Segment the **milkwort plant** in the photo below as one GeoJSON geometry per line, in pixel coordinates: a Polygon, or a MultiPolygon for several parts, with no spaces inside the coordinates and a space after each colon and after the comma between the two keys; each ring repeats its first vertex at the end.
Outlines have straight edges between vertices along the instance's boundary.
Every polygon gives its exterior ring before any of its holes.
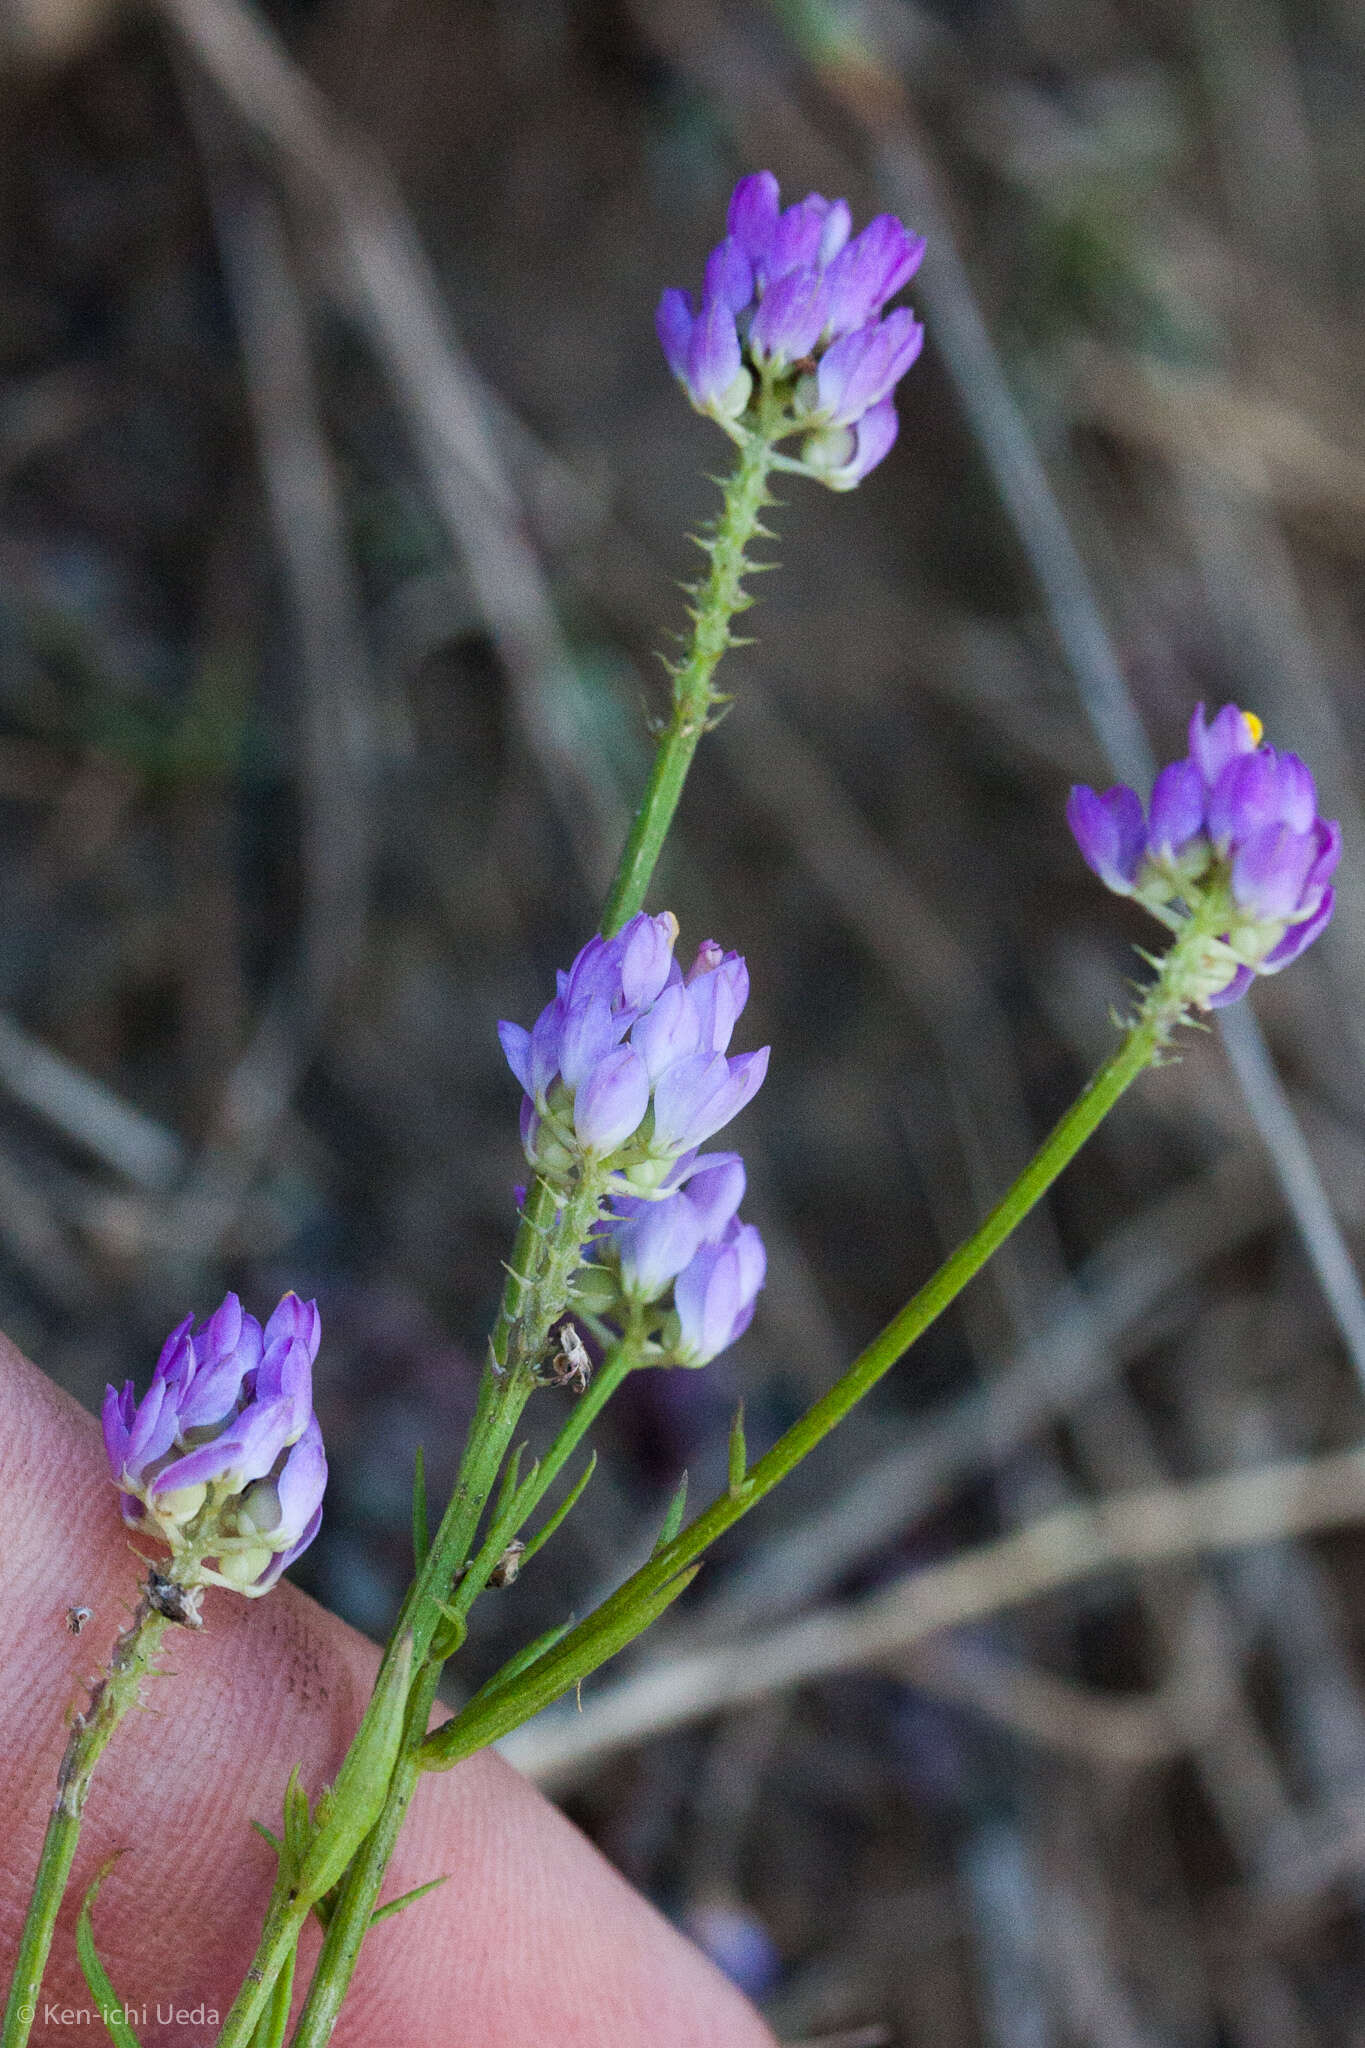
{"type": "MultiPolygon", "coordinates": [[[[451,1499],[432,1533],[420,1473],[413,1510],[417,1570],[382,1660],[375,1692],[334,1784],[311,1800],[295,1775],[285,1789],[275,1877],[256,1954],[218,2037],[219,2048],[277,2048],[287,2034],[299,1933],[314,1912],[326,1930],[292,2041],[321,2048],[337,2019],[407,1806],[424,1772],[449,1769],[588,1677],[680,1597],[708,1546],[784,1478],[907,1351],[1020,1222],[1131,1083],[1166,1051],[1178,1027],[1245,995],[1257,976],[1288,967],[1331,919],[1339,829],[1319,816],[1312,776],[1298,757],[1266,746],[1258,719],[1234,705],[1191,720],[1188,756],[1160,771],[1146,807],[1134,789],[1073,789],[1067,816],[1082,857],[1110,889],[1139,901],[1172,935],[1108,1060],[988,1216],[827,1391],[762,1457],[750,1463],[741,1414],[734,1419],[726,1490],[687,1523],[680,1487],[649,1560],[589,1615],[530,1644],[438,1730],[427,1732],[438,1679],[486,1585],[510,1583],[573,1511],[592,1475],[591,1455],[546,1517],[531,1525],[622,1380],[634,1370],[701,1368],[738,1338],[754,1314],[766,1263],[759,1229],[739,1219],[746,1174],[737,1152],[703,1150],[748,1104],[765,1077],[769,1050],[729,1051],[750,986],[744,959],[707,938],[684,971],[676,957],[677,919],[643,906],[696,746],[722,701],[713,681],[739,612],[774,473],[799,474],[848,491],[888,455],[897,434],[894,388],[920,352],[923,331],[907,307],[889,307],[922,257],[921,241],[890,215],[853,234],[848,204],[813,195],[783,210],[775,177],[764,171],[739,182],[698,296],[666,290],[656,321],[666,361],[694,407],[717,423],[738,450],[694,596],[692,633],[672,672],[672,703],[601,920],[532,1024],[500,1026],[505,1058],[522,1091],[519,1134],[530,1172],[476,1408],[451,1499]],[[549,1382],[576,1396],[547,1452],[527,1469],[514,1437],[528,1399],[549,1382]]],[[[145,1395],[110,1388],[103,1420],[123,1519],[157,1548],[136,1614],[72,1731],[0,2042],[20,2048],[43,1970],[92,1772],[169,1625],[198,1627],[205,1585],[260,1597],[316,1533],[327,1466],[310,1399],[318,1312],[287,1295],[263,1328],[230,1295],[197,1334],[188,1318],[168,1338],[145,1395]]],[[[104,2012],[118,2007],[91,1933],[88,1894],[78,1933],[81,1963],[104,2012]]],[[[121,2019],[118,2048],[137,2044],[121,2019]]]]}

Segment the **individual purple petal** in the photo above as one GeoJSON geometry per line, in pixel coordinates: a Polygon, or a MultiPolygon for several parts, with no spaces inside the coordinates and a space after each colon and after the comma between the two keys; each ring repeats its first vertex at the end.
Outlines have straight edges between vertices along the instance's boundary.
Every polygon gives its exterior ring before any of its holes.
{"type": "Polygon", "coordinates": [[[699,1053],[665,1072],[654,1092],[655,1128],[652,1146],[657,1153],[699,1145],[733,1119],[758,1090],[766,1073],[769,1048],[727,1061],[723,1056],[699,1053]]]}
{"type": "Polygon", "coordinates": [[[846,334],[876,318],[890,298],[905,285],[918,267],[926,247],[923,238],[911,234],[894,215],[879,215],[832,260],[826,277],[829,293],[828,323],[832,337],[846,334]]]}
{"type": "Polygon", "coordinates": [[[779,211],[779,184],[772,172],[765,170],[740,179],[730,200],[727,218],[728,232],[754,264],[767,255],[777,224],[779,211]]]}
{"type": "Polygon", "coordinates": [[[101,1413],[103,1436],[112,1475],[117,1481],[122,1475],[127,1457],[130,1435],[130,1427],[134,1406],[134,1383],[128,1380],[121,1391],[111,1384],[107,1386],[101,1413]]]}
{"type": "Polygon", "coordinates": [[[1220,851],[1226,852],[1230,846],[1280,821],[1280,783],[1275,758],[1269,749],[1263,748],[1254,753],[1235,757],[1223,768],[1208,795],[1207,814],[1209,836],[1220,851]]]}
{"type": "Polygon", "coordinates": [[[1309,831],[1317,818],[1317,795],[1313,777],[1298,755],[1286,752],[1275,755],[1277,782],[1277,815],[1281,821],[1297,831],[1309,831]]]}
{"type": "Polygon", "coordinates": [[[312,1360],[304,1343],[297,1337],[286,1335],[277,1338],[266,1354],[257,1377],[254,1407],[259,1410],[275,1404],[279,1407],[284,1444],[292,1444],[302,1435],[312,1411],[312,1360]]]}
{"type": "Polygon", "coordinates": [[[817,266],[823,269],[835,259],[848,242],[852,226],[851,210],[847,201],[841,198],[830,202],[823,202],[826,206],[816,257],[817,266]]]}
{"type": "Polygon", "coordinates": [[[842,491],[852,489],[887,455],[898,437],[899,423],[894,398],[889,396],[866,410],[855,426],[825,427],[807,438],[802,446],[802,460],[829,488],[842,491]]]}
{"type": "Polygon", "coordinates": [[[640,1213],[613,1231],[624,1290],[641,1303],[657,1300],[694,1256],[702,1240],[700,1215],[682,1191],[665,1200],[640,1204],[640,1213]]]}
{"type": "Polygon", "coordinates": [[[1243,965],[1238,967],[1230,980],[1223,989],[1205,998],[1204,1008],[1217,1009],[1229,1006],[1243,997],[1254,981],[1256,975],[1251,968],[1243,965]]]}
{"type": "MultiPolygon", "coordinates": [[[[176,1399],[177,1389],[168,1384],[169,1375],[154,1379],[131,1421],[128,1444],[125,1456],[125,1469],[130,1480],[140,1478],[168,1452],[175,1442],[178,1418],[176,1399]]],[[[191,1341],[186,1337],[181,1343],[187,1347],[191,1341]]]]}
{"type": "Polygon", "coordinates": [[[754,289],[753,264],[737,240],[728,236],[711,253],[706,266],[703,290],[703,301],[720,300],[732,314],[738,314],[751,302],[754,289]]]}
{"type": "Polygon", "coordinates": [[[1317,820],[1313,829],[1317,851],[1304,885],[1304,904],[1308,903],[1317,892],[1325,887],[1338,866],[1342,844],[1340,826],[1336,821],[1317,820]]]}
{"type": "Polygon", "coordinates": [[[529,1055],[530,1077],[529,1092],[536,1101],[541,1102],[560,1068],[562,1037],[565,1017],[573,1001],[567,994],[560,994],[542,1010],[531,1030],[529,1055]]]}
{"type": "Polygon", "coordinates": [[[602,997],[595,995],[571,1006],[564,1020],[560,1036],[559,1068],[566,1086],[576,1092],[620,1041],[624,1025],[602,997]]]}
{"type": "Polygon", "coordinates": [[[656,312],[656,331],[669,368],[679,381],[686,383],[688,370],[688,351],[696,319],[689,295],[677,288],[663,291],[656,312]]]}
{"type": "Polygon", "coordinates": [[[322,1509],[320,1505],[313,1514],[300,1537],[284,1551],[276,1554],[258,1578],[248,1587],[239,1589],[251,1596],[258,1596],[272,1589],[282,1575],[310,1545],[319,1531],[322,1518],[322,1509]]]}
{"type": "Polygon", "coordinates": [[[652,1085],[669,1066],[696,1052],[703,1040],[697,1009],[689,998],[691,992],[679,984],[665,990],[632,1029],[630,1043],[643,1059],[652,1085]]]}
{"type": "Polygon", "coordinates": [[[524,1027],[514,1022],[503,1020],[497,1024],[498,1037],[508,1065],[517,1080],[528,1094],[532,1092],[531,1073],[531,1033],[524,1027]]]}
{"type": "Polygon", "coordinates": [[[742,1158],[733,1152],[701,1155],[694,1164],[681,1193],[697,1219],[700,1243],[718,1240],[739,1208],[745,1191],[746,1176],[742,1158]]]}
{"type": "Polygon", "coordinates": [[[1145,831],[1141,802],[1135,792],[1126,785],[1117,785],[1101,795],[1085,785],[1073,787],[1066,809],[1067,823],[1088,866],[1113,892],[1130,895],[1145,845],[1145,831]]]}
{"type": "Polygon", "coordinates": [[[1203,780],[1195,763],[1187,758],[1162,768],[1154,783],[1149,808],[1147,851],[1153,859],[1174,859],[1202,830],[1204,822],[1205,792],[1203,780]]]}
{"type": "Polygon", "coordinates": [[[820,360],[816,375],[819,410],[832,425],[853,425],[873,406],[890,394],[898,380],[911,366],[922,349],[924,331],[908,308],[898,308],[878,322],[870,323],[835,341],[820,360]]]}
{"type": "Polygon", "coordinates": [[[327,1482],[328,1468],[321,1432],[315,1417],[310,1419],[307,1428],[289,1452],[277,1477],[256,1482],[244,1496],[242,1516],[267,1535],[284,1538],[283,1548],[295,1541],[320,1507],[327,1482]]]}
{"type": "Polygon", "coordinates": [[[1300,905],[1305,882],[1317,855],[1316,841],[1311,833],[1297,833],[1284,824],[1272,824],[1255,831],[1237,847],[1233,858],[1231,876],[1233,897],[1239,909],[1257,919],[1272,921],[1290,918],[1300,905]]]}
{"type": "Polygon", "coordinates": [[[761,277],[766,276],[769,286],[795,269],[816,266],[830,205],[819,195],[811,194],[782,213],[778,219],[764,256],[756,260],[755,267],[761,277]]]}
{"type": "Polygon", "coordinates": [[[311,1363],[316,1360],[321,1340],[321,1317],[315,1300],[302,1301],[292,1289],[283,1295],[265,1326],[262,1339],[263,1347],[267,1349],[282,1337],[292,1337],[302,1344],[311,1363]]]}
{"type": "Polygon", "coordinates": [[[827,300],[824,285],[814,268],[794,269],[772,283],[754,315],[748,338],[749,351],[755,362],[781,365],[798,361],[810,352],[825,325],[827,300]]]}
{"type": "Polygon", "coordinates": [[[720,1244],[703,1245],[674,1283],[674,1301],[682,1331],[677,1351],[680,1361],[693,1366],[704,1365],[733,1343],[749,1325],[766,1272],[766,1257],[760,1235],[753,1226],[740,1225],[736,1217],[720,1244]]]}
{"type": "Polygon", "coordinates": [[[1198,767],[1207,787],[1211,789],[1229,762],[1238,757],[1255,752],[1260,742],[1259,721],[1254,721],[1235,704],[1225,704],[1207,725],[1202,702],[1192,716],[1189,729],[1190,754],[1198,767]]]}
{"type": "Polygon", "coordinates": [[[741,379],[742,357],[734,316],[721,299],[704,304],[688,344],[686,383],[694,404],[701,410],[726,412],[743,408],[734,404],[734,395],[741,379]]]}
{"type": "Polygon", "coordinates": [[[1310,916],[1289,926],[1283,939],[1258,965],[1258,973],[1269,974],[1279,972],[1297,958],[1319,936],[1331,919],[1334,908],[1334,890],[1327,888],[1318,906],[1310,916]]]}
{"type": "Polygon", "coordinates": [[[705,973],[690,975],[686,988],[687,1000],[698,1021],[698,1048],[715,1052],[725,1052],[728,1048],[734,1027],[746,1004],[749,992],[749,978],[746,963],[738,953],[729,953],[705,973]]]}
{"type": "Polygon", "coordinates": [[[638,1129],[649,1103],[650,1081],[644,1062],[631,1046],[622,1046],[602,1060],[575,1096],[573,1129],[584,1148],[603,1156],[614,1152],[638,1129]]]}
{"type": "Polygon", "coordinates": [[[174,1370],[179,1372],[187,1361],[183,1354],[183,1341],[191,1330],[195,1319],[192,1314],[183,1319],[171,1332],[165,1341],[154,1367],[154,1377],[166,1378],[174,1370]]]}
{"type": "Polygon", "coordinates": [[[668,982],[678,924],[670,912],[654,917],[640,913],[623,926],[618,938],[621,945],[619,979],[621,998],[627,1008],[639,1011],[654,1001],[668,982]]]}

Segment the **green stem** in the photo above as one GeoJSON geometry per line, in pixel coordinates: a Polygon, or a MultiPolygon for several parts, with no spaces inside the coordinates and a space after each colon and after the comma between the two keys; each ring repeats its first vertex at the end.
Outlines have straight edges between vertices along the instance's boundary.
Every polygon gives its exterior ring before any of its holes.
{"type": "Polygon", "coordinates": [[[746,548],[763,532],[760,523],[773,461],[773,448],[767,433],[759,431],[745,437],[738,466],[724,484],[723,508],[714,534],[705,544],[710,557],[710,570],[696,592],[693,633],[686,653],[673,669],[672,713],[659,738],[644,795],[629,832],[607,900],[601,923],[602,934],[609,936],[641,909],[701,735],[719,698],[713,687],[713,675],[723,653],[734,642],[731,629],[735,616],[751,602],[742,589],[742,578],[753,565],[746,560],[746,548]]]}
{"type": "MultiPolygon", "coordinates": [[[[464,1616],[486,1582],[494,1555],[471,1556],[474,1538],[529,1394],[553,1324],[567,1306],[571,1276],[600,1211],[604,1190],[590,1177],[567,1199],[538,1178],[528,1193],[490,1346],[491,1358],[481,1389],[479,1406],[450,1503],[403,1608],[388,1654],[408,1627],[413,1630],[415,1671],[405,1741],[381,1815],[343,1881],[294,2037],[294,2048],[317,2048],[329,2039],[375,1909],[389,1859],[422,1770],[417,1758],[434,1703],[442,1665],[427,1655],[447,1609],[464,1616]]],[[[604,1365],[539,1468],[517,1491],[521,1521],[532,1511],[618,1380],[604,1365]]]]}
{"type": "Polygon", "coordinates": [[[737,1490],[716,1500],[508,1690],[486,1702],[475,1701],[458,1719],[429,1740],[426,1751],[429,1767],[447,1768],[538,1712],[632,1636],[631,1616],[656,1610],[660,1596],[709,1546],[779,1484],[836,1427],[947,1308],[1041,1198],[1131,1084],[1161,1054],[1186,1010],[1189,974],[1206,950],[1210,934],[1207,921],[1191,922],[1167,956],[1119,1050],[1095,1076],[990,1214],[855,1360],[842,1377],[752,1467],[737,1490]]]}
{"type": "Polygon", "coordinates": [[[116,1640],[107,1671],[92,1690],[89,1708],[75,1719],[58,1774],[58,1792],[45,1835],[0,2032],[0,2048],[23,2048],[32,2026],[60,1905],[64,1896],[79,1838],[83,1809],[95,1767],[123,1717],[138,1700],[139,1690],[170,1622],[143,1593],[128,1628],[116,1640]]]}

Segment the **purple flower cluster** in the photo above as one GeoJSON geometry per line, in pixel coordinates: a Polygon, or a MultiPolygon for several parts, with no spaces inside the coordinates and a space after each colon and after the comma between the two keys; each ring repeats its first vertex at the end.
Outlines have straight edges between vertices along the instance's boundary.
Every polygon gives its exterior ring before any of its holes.
{"type": "Polygon", "coordinates": [[[1066,815],[1084,859],[1110,890],[1134,897],[1177,930],[1206,905],[1219,926],[1209,953],[1207,980],[1192,999],[1207,1009],[1227,1005],[1245,994],[1256,974],[1274,974],[1300,955],[1330,921],[1334,902],[1330,880],[1340,856],[1340,827],[1319,817],[1314,779],[1300,758],[1263,744],[1261,722],[1230,703],[1208,722],[1200,704],[1189,725],[1189,755],[1163,769],[1156,778],[1146,816],[1137,793],[1121,784],[1101,795],[1084,785],[1073,789],[1066,815]]]}
{"type": "Polygon", "coordinates": [[[589,1166],[609,1165],[643,1193],[660,1185],[681,1156],[694,1150],[731,1120],[757,1092],[767,1070],[768,1049],[727,1059],[726,1050],[749,991],[744,959],[708,940],[685,976],[672,955],[678,924],[669,912],[653,918],[641,912],[610,939],[595,936],[557,978],[557,992],[529,1031],[516,1023],[501,1022],[498,1033],[509,1065],[525,1092],[521,1115],[522,1140],[530,1163],[552,1181],[589,1166]]]}
{"type": "Polygon", "coordinates": [[[887,303],[912,277],[922,257],[925,244],[892,215],[880,215],[854,237],[848,203],[814,194],[782,211],[777,178],[766,170],[740,180],[730,200],[726,236],[708,258],[700,301],[677,288],[663,292],[655,319],[665,358],[695,407],[733,432],[759,389],[785,400],[782,434],[803,433],[800,467],[836,489],[851,489],[888,453],[898,433],[893,388],[921,352],[924,331],[907,307],[883,314],[887,303]]]}
{"type": "Polygon", "coordinates": [[[682,1163],[670,1180],[669,1191],[656,1198],[618,1197],[598,1248],[600,1256],[617,1270],[623,1295],[638,1308],[660,1301],[672,1286],[677,1329],[666,1338],[666,1352],[676,1364],[703,1366],[738,1339],[748,1326],[766,1274],[766,1255],[758,1229],[740,1222],[737,1211],[745,1189],[745,1170],[737,1153],[701,1154],[682,1163]]]}
{"type": "Polygon", "coordinates": [[[327,1468],[321,1433],[312,1408],[312,1369],[321,1336],[317,1306],[286,1293],[263,1329],[231,1292],[197,1335],[188,1316],[168,1337],[155,1367],[150,1388],[139,1404],[132,1381],[107,1389],[102,1415],[106,1448],[125,1522],[201,1559],[198,1577],[254,1596],[268,1590],[318,1533],[327,1468]]]}

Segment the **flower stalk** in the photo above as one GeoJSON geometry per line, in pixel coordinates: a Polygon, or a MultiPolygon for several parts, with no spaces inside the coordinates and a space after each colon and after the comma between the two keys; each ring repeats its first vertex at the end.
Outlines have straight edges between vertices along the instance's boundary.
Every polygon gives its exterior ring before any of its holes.
{"type": "Polygon", "coordinates": [[[116,1640],[104,1675],[93,1685],[87,1710],[74,1716],[70,1736],[58,1771],[57,1792],[46,1831],[0,2031],[0,2048],[24,2048],[32,2027],[57,1918],[79,1841],[83,1812],[95,1768],[126,1713],[138,1703],[142,1681],[150,1672],[177,1603],[188,1625],[198,1626],[193,1603],[178,1603],[173,1595],[182,1590],[175,1580],[152,1573],[127,1627],[116,1640]]]}

